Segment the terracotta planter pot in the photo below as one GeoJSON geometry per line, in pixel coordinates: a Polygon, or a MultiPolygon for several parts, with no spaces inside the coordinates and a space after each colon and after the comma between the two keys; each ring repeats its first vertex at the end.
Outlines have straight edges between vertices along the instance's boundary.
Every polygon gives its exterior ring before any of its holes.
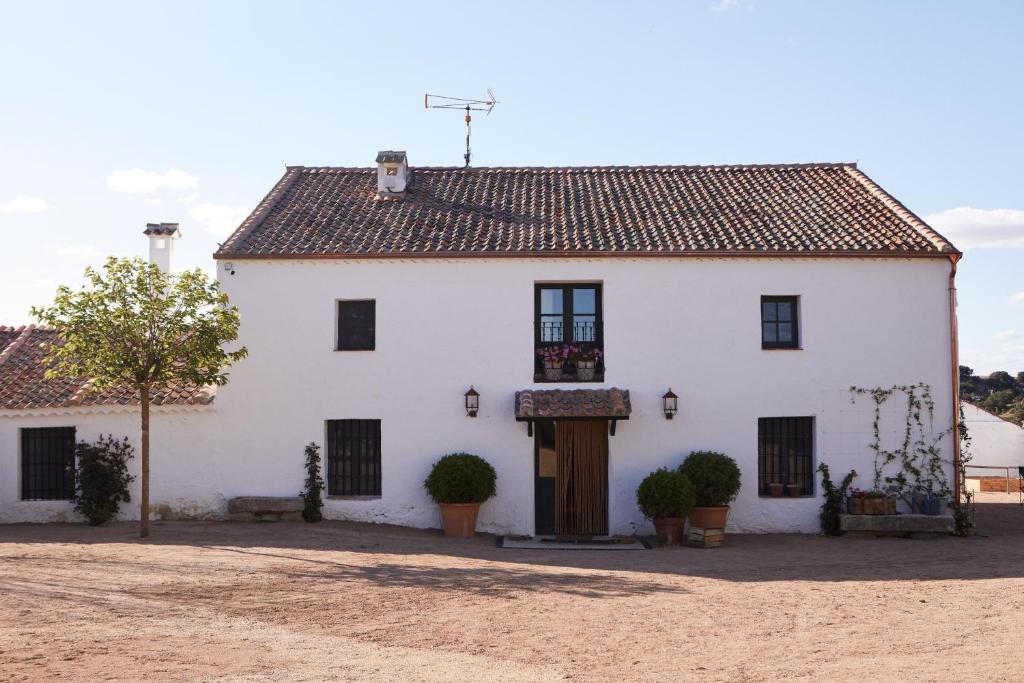
{"type": "Polygon", "coordinates": [[[563,370],[563,367],[561,363],[556,364],[552,362],[546,361],[544,363],[544,371],[545,379],[549,381],[557,381],[561,379],[563,370]]]}
{"type": "Polygon", "coordinates": [[[787,494],[791,497],[803,497],[803,491],[802,486],[790,484],[786,486],[786,490],[787,494]]]}
{"type": "Polygon", "coordinates": [[[444,535],[451,537],[471,537],[475,534],[475,530],[480,504],[475,502],[465,504],[440,504],[444,535]]]}
{"type": "Polygon", "coordinates": [[[769,495],[772,497],[782,497],[784,489],[784,485],[780,483],[769,483],[768,486],[769,495]]]}
{"type": "Polygon", "coordinates": [[[654,524],[657,534],[659,545],[665,546],[681,544],[684,538],[683,533],[685,518],[681,517],[672,517],[670,518],[654,518],[654,524]]]}
{"type": "Polygon", "coordinates": [[[596,369],[596,365],[595,361],[579,361],[577,364],[577,381],[592,381],[594,378],[596,369]]]}
{"type": "Polygon", "coordinates": [[[848,510],[849,514],[859,515],[864,514],[864,499],[859,497],[852,497],[848,499],[848,510]]]}
{"type": "Polygon", "coordinates": [[[696,507],[692,509],[689,515],[690,526],[705,529],[716,529],[720,528],[724,529],[726,525],[729,506],[717,506],[715,507],[696,507]]]}

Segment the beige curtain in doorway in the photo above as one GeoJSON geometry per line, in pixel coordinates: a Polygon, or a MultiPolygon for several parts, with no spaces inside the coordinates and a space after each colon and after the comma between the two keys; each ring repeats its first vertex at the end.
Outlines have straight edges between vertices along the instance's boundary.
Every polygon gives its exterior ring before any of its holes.
{"type": "Polygon", "coordinates": [[[555,426],[555,441],[557,462],[555,508],[556,534],[578,536],[607,535],[608,487],[608,422],[603,420],[589,421],[558,421],[555,426]]]}

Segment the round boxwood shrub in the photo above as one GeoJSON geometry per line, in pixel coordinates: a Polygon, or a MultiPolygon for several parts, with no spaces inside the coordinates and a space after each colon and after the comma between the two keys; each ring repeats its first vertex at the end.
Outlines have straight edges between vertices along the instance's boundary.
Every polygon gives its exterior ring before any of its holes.
{"type": "Polygon", "coordinates": [[[693,484],[696,495],[696,507],[707,507],[728,506],[738,493],[741,486],[740,471],[734,459],[724,454],[710,451],[695,451],[688,456],[679,468],[679,472],[686,476],[693,484]]]}
{"type": "Polygon", "coordinates": [[[651,519],[685,517],[694,506],[696,497],[693,485],[687,477],[679,472],[662,468],[649,474],[640,484],[636,493],[637,504],[643,514],[651,519]]]}
{"type": "Polygon", "coordinates": [[[482,503],[496,494],[496,473],[493,467],[484,459],[476,455],[464,453],[452,453],[444,456],[434,464],[430,473],[424,482],[424,486],[434,502],[448,504],[471,503],[482,503]]]}

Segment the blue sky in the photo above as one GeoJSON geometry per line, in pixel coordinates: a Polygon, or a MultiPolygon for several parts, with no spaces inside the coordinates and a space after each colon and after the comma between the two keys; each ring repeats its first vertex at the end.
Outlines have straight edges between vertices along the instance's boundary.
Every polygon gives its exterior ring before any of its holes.
{"type": "Polygon", "coordinates": [[[670,3],[182,2],[0,3],[0,324],[26,323],[30,304],[48,302],[57,283],[76,283],[85,264],[99,264],[106,253],[145,255],[144,223],[177,220],[186,236],[178,245],[177,265],[212,268],[211,252],[290,164],[370,166],[378,148],[407,148],[412,165],[460,165],[463,129],[458,113],[423,110],[424,92],[476,97],[493,87],[501,103],[490,117],[475,120],[474,165],[674,164],[857,161],[865,172],[967,251],[959,274],[962,361],[981,371],[1024,371],[1024,131],[1020,123],[1024,105],[1024,2],[770,2],[766,0],[696,0],[670,3]]]}

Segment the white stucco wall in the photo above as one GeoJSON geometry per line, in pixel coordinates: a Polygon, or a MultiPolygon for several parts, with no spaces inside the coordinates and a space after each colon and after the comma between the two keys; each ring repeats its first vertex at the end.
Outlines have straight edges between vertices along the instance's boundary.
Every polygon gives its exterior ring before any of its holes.
{"type": "MultiPolygon", "coordinates": [[[[635,506],[635,488],[646,473],[661,466],[677,466],[690,450],[713,449],[734,456],[743,471],[743,488],[729,516],[731,531],[818,531],[819,492],[806,500],[757,496],[757,417],[815,416],[816,461],[827,461],[837,476],[854,467],[863,475],[856,485],[871,487],[871,402],[850,403],[850,385],[869,387],[927,382],[936,398],[935,431],[947,428],[951,420],[947,261],[935,259],[604,259],[535,259],[234,261],[234,276],[218,268],[223,287],[242,312],[241,339],[251,355],[234,368],[212,408],[154,411],[152,499],[159,513],[174,517],[223,517],[227,499],[239,495],[297,495],[303,483],[303,445],[313,440],[325,447],[325,419],[373,418],[382,420],[382,495],[379,499],[326,500],[327,517],[438,528],[440,514],[421,486],[432,463],[444,453],[461,450],[484,455],[498,471],[498,495],[481,508],[480,530],[531,534],[534,529],[533,443],[524,424],[513,421],[513,393],[522,388],[617,387],[631,390],[633,414],[610,439],[610,530],[616,534],[651,529],[635,506]],[[534,283],[594,281],[602,283],[607,380],[602,384],[532,384],[534,283]],[[760,295],[800,295],[801,351],[763,351],[760,346],[760,295]],[[376,351],[334,352],[336,299],[376,299],[376,351]],[[479,418],[465,417],[463,394],[472,383],[482,396],[479,418]],[[670,387],[680,396],[678,417],[670,421],[663,417],[660,397],[670,387]]],[[[69,504],[19,501],[18,428],[76,425],[79,439],[93,439],[103,432],[139,438],[136,412],[99,413],[81,410],[62,415],[0,413],[0,521],[71,519],[69,504]]],[[[902,425],[896,410],[884,418],[885,436],[895,438],[902,425]]],[[[138,517],[134,501],[124,516],[138,517]]]]}
{"type": "MultiPolygon", "coordinates": [[[[937,432],[951,421],[947,261],[927,259],[534,259],[234,261],[235,276],[219,271],[223,286],[242,313],[242,339],[251,352],[216,398],[219,428],[229,438],[218,457],[224,497],[247,494],[294,495],[301,486],[302,445],[312,440],[324,444],[325,419],[381,418],[383,495],[377,500],[327,500],[327,517],[437,527],[440,515],[420,485],[433,462],[444,453],[463,449],[486,457],[498,471],[498,495],[481,509],[480,529],[498,532],[533,533],[533,445],[524,424],[513,421],[513,394],[532,384],[534,282],[595,281],[603,283],[606,377],[603,385],[557,385],[630,389],[634,413],[610,440],[610,526],[613,534],[651,528],[636,509],[634,494],[640,479],[658,466],[676,466],[692,449],[718,449],[736,458],[743,472],[743,489],[732,509],[731,530],[817,532],[820,498],[774,499],[757,497],[757,417],[815,416],[817,456],[839,473],[854,467],[864,475],[857,484],[870,487],[872,406],[866,400],[852,406],[848,388],[927,382],[936,398],[937,432]],[[800,295],[803,350],[763,351],[760,347],[760,295],[800,295]],[[336,299],[376,299],[376,351],[334,352],[336,299]],[[670,422],[662,416],[660,396],[670,387],[680,396],[678,417],[670,422]],[[466,418],[462,395],[472,383],[481,394],[480,417],[466,418]]],[[[902,427],[894,414],[883,424],[887,434],[902,427]]]]}
{"type": "MultiPolygon", "coordinates": [[[[240,476],[236,468],[221,468],[216,465],[218,447],[211,441],[216,434],[214,408],[207,406],[182,408],[154,406],[151,415],[151,510],[154,519],[213,519],[227,517],[227,505],[221,491],[228,487],[221,475],[240,476]]],[[[111,434],[117,438],[128,437],[135,449],[135,456],[129,465],[130,473],[137,476],[131,487],[132,502],[121,506],[119,519],[138,519],[140,456],[140,430],[138,409],[112,408],[34,411],[0,411],[0,523],[21,522],[82,521],[68,501],[21,501],[20,429],[40,427],[76,427],[76,440],[94,442],[102,435],[111,434]]]]}

